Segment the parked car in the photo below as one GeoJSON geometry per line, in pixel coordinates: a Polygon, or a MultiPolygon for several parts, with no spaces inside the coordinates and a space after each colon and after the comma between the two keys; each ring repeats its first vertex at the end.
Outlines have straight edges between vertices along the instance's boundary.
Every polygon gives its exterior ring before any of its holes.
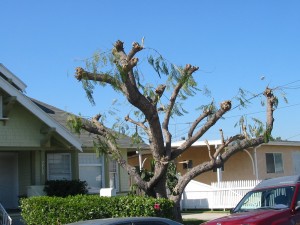
{"type": "Polygon", "coordinates": [[[99,219],[83,221],[67,224],[68,225],[184,225],[182,224],[177,222],[166,218],[154,217],[127,217],[125,218],[115,218],[99,219]]]}
{"type": "Polygon", "coordinates": [[[230,215],[213,220],[202,224],[203,225],[276,225],[296,225],[300,224],[300,175],[295,176],[291,176],[268,179],[261,182],[251,191],[247,193],[232,211],[230,215]]]}

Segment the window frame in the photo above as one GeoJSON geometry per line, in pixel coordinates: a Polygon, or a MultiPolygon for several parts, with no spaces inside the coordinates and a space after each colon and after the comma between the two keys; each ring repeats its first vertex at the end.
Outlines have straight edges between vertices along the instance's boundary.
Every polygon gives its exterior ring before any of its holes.
{"type": "Polygon", "coordinates": [[[110,188],[114,188],[116,191],[117,193],[119,190],[119,171],[118,164],[116,160],[109,159],[108,163],[109,163],[108,167],[109,177],[109,186],[110,188]],[[114,186],[112,186],[111,182],[111,178],[113,178],[114,184],[113,182],[114,186]],[[113,172],[112,169],[113,169],[115,168],[115,169],[113,172]]]}
{"type": "Polygon", "coordinates": [[[46,157],[47,165],[47,180],[72,180],[72,166],[71,153],[47,153],[47,159],[46,157]],[[54,174],[56,175],[50,174],[51,165],[51,160],[55,160],[56,159],[51,159],[51,156],[59,156],[57,155],[63,156],[67,156],[69,157],[68,162],[69,166],[68,170],[70,170],[66,173],[62,173],[64,174],[68,174],[66,178],[58,179],[50,179],[51,176],[59,176],[59,174],[54,174]]]}
{"type": "Polygon", "coordinates": [[[269,174],[277,174],[284,173],[283,156],[283,154],[279,152],[272,152],[274,153],[268,152],[270,153],[265,153],[266,165],[266,173],[269,174]],[[269,164],[272,163],[273,165],[269,164]],[[280,156],[280,158],[277,157],[280,156]],[[279,166],[277,165],[280,164],[279,166]]]}
{"type": "MultiPolygon", "coordinates": [[[[97,163],[81,163],[80,160],[80,156],[83,155],[88,155],[96,156],[96,153],[78,153],[78,157],[79,175],[80,178],[80,169],[86,167],[99,167],[101,172],[101,178],[99,190],[100,189],[104,187],[105,187],[105,183],[104,166],[104,158],[103,156],[99,156],[100,160],[99,161],[101,162],[97,163]]],[[[94,191],[89,189],[89,186],[88,188],[88,192],[90,193],[94,193],[94,191]]],[[[99,191],[98,189],[97,194],[99,191]]]]}

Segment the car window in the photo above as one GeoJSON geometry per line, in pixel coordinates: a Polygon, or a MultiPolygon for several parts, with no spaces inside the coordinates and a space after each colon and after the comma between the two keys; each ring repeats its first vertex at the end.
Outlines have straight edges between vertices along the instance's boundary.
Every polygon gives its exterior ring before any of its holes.
{"type": "Polygon", "coordinates": [[[157,221],[145,221],[141,222],[135,222],[132,224],[137,225],[168,225],[168,224],[163,222],[157,221]]]}

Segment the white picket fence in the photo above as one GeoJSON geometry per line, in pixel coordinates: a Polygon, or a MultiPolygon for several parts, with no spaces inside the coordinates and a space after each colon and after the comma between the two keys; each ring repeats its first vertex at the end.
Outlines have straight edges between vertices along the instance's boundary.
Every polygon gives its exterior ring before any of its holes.
{"type": "Polygon", "coordinates": [[[6,211],[2,205],[0,203],[0,225],[12,225],[12,220],[11,218],[6,211]]]}
{"type": "Polygon", "coordinates": [[[181,206],[182,210],[187,209],[227,209],[235,207],[236,205],[246,193],[255,187],[260,181],[258,180],[251,180],[231,181],[215,183],[208,185],[192,180],[187,186],[183,194],[181,202],[181,206]]]}

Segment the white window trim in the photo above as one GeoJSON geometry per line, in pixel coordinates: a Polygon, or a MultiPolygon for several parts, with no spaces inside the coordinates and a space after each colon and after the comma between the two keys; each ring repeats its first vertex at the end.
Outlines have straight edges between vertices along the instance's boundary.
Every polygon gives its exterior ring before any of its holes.
{"type": "MultiPolygon", "coordinates": [[[[69,153],[47,153],[47,178],[48,180],[52,180],[54,179],[49,179],[50,175],[50,164],[51,162],[49,156],[52,155],[69,155],[69,169],[70,167],[69,173],[69,177],[65,180],[72,180],[72,173],[71,158],[71,154],[69,153]]],[[[55,178],[54,180],[56,180],[55,178]]]]}
{"type": "MultiPolygon", "coordinates": [[[[102,187],[99,188],[101,188],[105,187],[105,176],[104,169],[105,171],[104,166],[104,157],[101,157],[100,163],[91,163],[93,164],[85,163],[80,163],[80,162],[78,163],[79,167],[79,174],[80,172],[80,167],[91,166],[100,167],[101,169],[101,181],[102,187]]],[[[79,153],[79,155],[97,155],[94,153],[79,153]]],[[[89,192],[91,191],[89,190],[88,190],[89,192]]],[[[92,191],[91,193],[93,193],[92,191]]]]}
{"type": "Polygon", "coordinates": [[[115,180],[116,178],[115,186],[116,192],[119,192],[119,168],[118,164],[119,165],[116,161],[116,160],[109,159],[109,181],[110,183],[110,176],[111,174],[115,174],[115,180]],[[110,165],[111,163],[115,163],[116,169],[116,171],[111,171],[110,169],[110,165]]]}
{"type": "MultiPolygon", "coordinates": [[[[274,172],[271,173],[275,174],[283,174],[284,172],[284,166],[283,153],[281,152],[267,152],[264,154],[271,154],[273,155],[274,163],[274,172]],[[278,171],[278,167],[277,169],[275,159],[275,154],[279,154],[281,155],[282,171],[278,171]]],[[[266,164],[266,168],[267,170],[267,165],[266,164]]],[[[269,173],[267,171],[265,172],[269,173]]],[[[266,155],[265,156],[266,158],[266,155]]]]}

